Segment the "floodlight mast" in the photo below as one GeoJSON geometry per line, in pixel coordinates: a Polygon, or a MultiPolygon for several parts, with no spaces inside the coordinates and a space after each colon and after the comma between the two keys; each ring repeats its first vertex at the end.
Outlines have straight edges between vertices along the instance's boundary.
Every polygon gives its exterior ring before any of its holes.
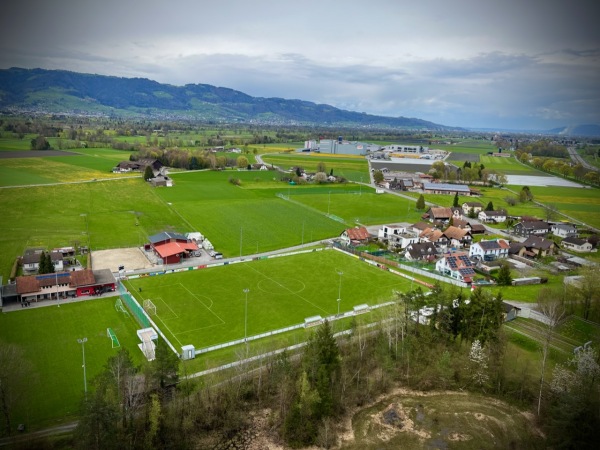
{"type": "Polygon", "coordinates": [[[87,400],[87,384],[86,373],[85,352],[85,344],[87,341],[87,337],[85,337],[76,340],[82,345],[82,352],[83,362],[82,366],[83,368],[84,388],[84,393],[87,400]]]}
{"type": "Polygon", "coordinates": [[[243,291],[245,294],[245,311],[244,330],[244,340],[246,344],[246,350],[247,348],[247,312],[248,294],[249,290],[248,288],[244,288],[243,291]]]}

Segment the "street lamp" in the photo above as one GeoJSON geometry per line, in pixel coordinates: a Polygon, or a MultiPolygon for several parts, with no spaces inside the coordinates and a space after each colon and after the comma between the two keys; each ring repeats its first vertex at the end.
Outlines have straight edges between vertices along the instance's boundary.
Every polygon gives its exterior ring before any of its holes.
{"type": "Polygon", "coordinates": [[[242,290],[245,294],[245,323],[244,330],[245,328],[244,340],[247,346],[247,308],[248,294],[249,290],[250,289],[246,288],[242,290]]]}
{"type": "Polygon", "coordinates": [[[339,285],[338,296],[337,300],[338,306],[337,316],[341,315],[340,314],[341,293],[341,288],[343,271],[338,271],[337,273],[339,276],[339,285]]]}
{"type": "Polygon", "coordinates": [[[85,338],[77,339],[77,340],[82,346],[83,366],[82,364],[83,369],[84,387],[84,392],[87,400],[87,385],[86,374],[85,353],[85,349],[84,345],[87,341],[87,337],[83,337],[85,338]]]}

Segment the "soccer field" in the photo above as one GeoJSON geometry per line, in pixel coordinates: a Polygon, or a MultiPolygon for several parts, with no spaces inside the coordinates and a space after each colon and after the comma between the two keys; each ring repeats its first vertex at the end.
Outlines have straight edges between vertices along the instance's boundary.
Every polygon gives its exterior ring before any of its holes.
{"type": "Polygon", "coordinates": [[[367,304],[371,306],[392,300],[395,290],[402,291],[409,289],[410,281],[333,250],[314,252],[157,276],[144,277],[127,281],[126,286],[142,305],[148,298],[156,307],[156,314],[151,317],[175,347],[190,345],[200,348],[244,338],[247,326],[247,337],[302,323],[305,318],[318,315],[324,318],[337,313],[339,297],[340,312],[352,311],[354,305],[367,304]]]}

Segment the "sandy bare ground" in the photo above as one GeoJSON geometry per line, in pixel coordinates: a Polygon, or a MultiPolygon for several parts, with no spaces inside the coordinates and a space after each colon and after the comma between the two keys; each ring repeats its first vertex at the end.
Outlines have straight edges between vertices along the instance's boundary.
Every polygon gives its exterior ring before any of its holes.
{"type": "Polygon", "coordinates": [[[127,248],[92,251],[92,268],[96,270],[101,269],[109,269],[113,272],[118,272],[118,266],[123,265],[126,271],[130,270],[150,268],[154,266],[146,257],[140,248],[135,247],[133,248],[127,248]]]}

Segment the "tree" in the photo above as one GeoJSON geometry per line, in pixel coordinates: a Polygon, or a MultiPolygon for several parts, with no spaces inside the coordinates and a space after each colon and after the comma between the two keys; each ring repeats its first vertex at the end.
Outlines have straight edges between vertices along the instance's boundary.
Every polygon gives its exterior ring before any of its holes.
{"type": "Polygon", "coordinates": [[[453,207],[459,207],[459,199],[458,192],[456,192],[453,201],[453,207]]]}
{"type": "Polygon", "coordinates": [[[485,211],[494,211],[494,206],[492,201],[490,201],[487,205],[485,209],[485,211]]]}
{"type": "Polygon", "coordinates": [[[373,174],[373,179],[376,184],[378,184],[384,181],[384,177],[383,173],[379,170],[376,170],[373,174]]]}
{"type": "Polygon", "coordinates": [[[152,166],[148,165],[147,165],[144,171],[143,178],[145,181],[149,181],[150,179],[154,178],[154,174],[152,166]]]}
{"type": "Polygon", "coordinates": [[[247,168],[248,164],[248,159],[244,156],[238,156],[236,160],[237,167],[241,169],[247,168]]]}
{"type": "Polygon", "coordinates": [[[47,140],[44,136],[40,135],[37,136],[37,137],[31,140],[31,148],[34,150],[47,150],[51,149],[50,143],[47,140]]]}
{"type": "Polygon", "coordinates": [[[418,199],[416,203],[416,208],[417,210],[421,210],[425,209],[425,200],[423,195],[421,194],[418,199]]]}
{"type": "Polygon", "coordinates": [[[317,164],[317,172],[321,172],[325,173],[327,172],[325,163],[321,161],[320,160],[317,164]]]}
{"type": "Polygon", "coordinates": [[[546,204],[544,207],[545,216],[547,221],[552,221],[556,220],[558,213],[558,209],[556,205],[551,203],[552,204],[546,204]]]}
{"type": "Polygon", "coordinates": [[[523,186],[519,194],[519,201],[523,203],[527,202],[532,201],[534,197],[530,190],[531,189],[527,186],[523,186]]]}
{"type": "Polygon", "coordinates": [[[471,377],[474,383],[479,386],[483,386],[488,381],[489,377],[487,372],[488,364],[488,357],[487,353],[483,348],[479,340],[476,340],[472,343],[469,355],[471,377]]]}
{"type": "Polygon", "coordinates": [[[540,385],[538,399],[537,414],[540,415],[547,359],[549,352],[551,341],[554,334],[555,330],[565,317],[566,313],[563,306],[548,289],[543,289],[538,296],[538,310],[548,319],[542,323],[543,332],[542,349],[542,358],[540,370],[540,385]]]}
{"type": "Polygon", "coordinates": [[[318,172],[315,174],[314,181],[320,184],[328,182],[327,181],[327,174],[323,172],[318,172]]]}
{"type": "Polygon", "coordinates": [[[512,282],[512,278],[509,264],[505,261],[503,261],[500,267],[497,277],[497,281],[498,285],[503,286],[510,286],[512,282]]]}
{"type": "Polygon", "coordinates": [[[179,357],[173,352],[164,339],[159,337],[156,344],[155,359],[152,366],[152,376],[159,388],[164,389],[175,384],[178,380],[179,357]]]}

